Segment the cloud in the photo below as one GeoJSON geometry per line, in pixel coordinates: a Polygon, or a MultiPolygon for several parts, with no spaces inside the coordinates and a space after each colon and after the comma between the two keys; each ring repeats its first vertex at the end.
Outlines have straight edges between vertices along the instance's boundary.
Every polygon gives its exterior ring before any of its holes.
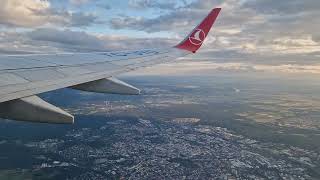
{"type": "Polygon", "coordinates": [[[148,75],[165,76],[172,75],[179,76],[179,75],[183,76],[186,74],[203,75],[201,74],[207,75],[214,72],[242,72],[246,73],[259,72],[273,73],[296,74],[309,74],[320,75],[320,64],[309,65],[287,64],[281,64],[277,65],[257,64],[241,62],[233,63],[221,63],[206,61],[196,60],[198,61],[191,61],[181,60],[178,62],[168,64],[164,64],[130,73],[127,75],[132,76],[148,75]]]}
{"type": "Polygon", "coordinates": [[[284,64],[315,63],[314,57],[320,55],[320,30],[320,24],[318,18],[320,14],[320,2],[312,0],[273,1],[267,0],[184,0],[172,1],[158,0],[130,0],[127,8],[115,4],[111,12],[124,12],[120,14],[111,14],[111,18],[100,11],[106,1],[76,0],[70,0],[66,1],[56,0],[47,1],[43,0],[3,0],[0,9],[0,25],[2,36],[0,36],[0,52],[12,52],[11,47],[15,53],[29,51],[38,52],[37,47],[43,51],[78,51],[127,49],[172,46],[184,38],[213,7],[222,7],[222,11],[213,30],[209,35],[200,51],[207,56],[215,57],[218,55],[230,53],[236,57],[240,57],[239,61],[249,61],[243,57],[252,56],[252,63],[259,61],[266,63],[279,61],[284,64]],[[111,36],[104,34],[93,34],[92,32],[101,32],[101,24],[107,21],[110,23],[104,28],[118,30],[129,29],[131,37],[121,36],[111,36]],[[139,34],[151,33],[156,37],[152,39],[142,38],[133,38],[132,32],[143,31],[139,34]],[[90,9],[99,8],[96,13],[81,11],[79,10],[87,10],[87,2],[90,9]],[[79,28],[90,27],[91,33],[79,31],[79,28]],[[67,6],[64,8],[58,7],[56,1],[67,6]],[[75,5],[86,5],[81,7],[75,6],[69,7],[71,2],[75,5]],[[23,31],[12,29],[17,27],[24,27],[23,31]],[[161,37],[168,36],[167,38],[157,38],[158,33],[161,37]],[[140,14],[134,17],[133,14],[140,14]],[[275,55],[270,58],[270,54],[275,55]],[[150,18],[149,13],[153,14],[150,18]]]}
{"type": "Polygon", "coordinates": [[[144,38],[132,38],[124,36],[114,36],[98,34],[90,34],[83,31],[76,31],[68,29],[62,30],[51,28],[40,28],[34,30],[22,32],[0,32],[0,53],[12,54],[19,53],[45,53],[68,52],[84,52],[101,51],[137,49],[144,48],[154,48],[167,47],[173,45],[175,42],[175,40],[164,38],[156,38],[152,39],[144,38]]]}
{"type": "Polygon", "coordinates": [[[68,30],[46,29],[37,29],[29,33],[27,33],[27,35],[31,40],[44,42],[60,44],[58,45],[66,49],[83,50],[102,50],[106,47],[104,47],[104,43],[98,38],[96,36],[90,35],[84,32],[80,32],[68,30]]]}
{"type": "MultiPolygon", "coordinates": [[[[172,9],[169,13],[164,13],[164,14],[154,18],[137,17],[127,16],[123,16],[111,19],[111,26],[116,29],[131,29],[149,32],[170,31],[174,29],[177,32],[181,31],[186,32],[186,28],[189,31],[205,17],[213,7],[223,7],[222,15],[218,19],[223,18],[219,21],[225,22],[222,24],[228,24],[228,28],[234,22],[242,23],[250,20],[254,20],[254,15],[253,11],[243,10],[235,10],[234,6],[240,6],[240,2],[233,0],[227,0],[225,4],[223,1],[217,0],[203,0],[201,1],[195,1],[189,4],[185,4],[184,6],[172,9]]],[[[143,2],[141,6],[146,6],[145,1],[137,1],[139,2],[143,2]]]]}
{"type": "MultiPolygon", "coordinates": [[[[320,32],[314,30],[320,28],[318,20],[316,17],[320,16],[320,3],[312,0],[301,1],[297,0],[289,1],[251,0],[237,1],[239,0],[227,0],[223,1],[217,0],[197,0],[174,9],[168,12],[153,18],[126,16],[114,17],[110,22],[111,27],[115,29],[130,29],[152,33],[162,31],[175,32],[177,37],[182,38],[205,16],[212,7],[222,7],[222,11],[220,15],[213,31],[209,36],[204,48],[213,50],[222,49],[227,49],[241,51],[248,53],[269,54],[269,53],[282,54],[286,54],[307,53],[320,51],[320,32]]],[[[152,6],[152,1],[144,1],[142,0],[137,3],[139,7],[152,6]]]]}
{"type": "Polygon", "coordinates": [[[105,4],[101,3],[97,5],[99,6],[97,7],[107,10],[113,9],[112,8],[109,4],[105,4]]]}
{"type": "Polygon", "coordinates": [[[54,47],[49,45],[51,44],[39,42],[31,40],[25,33],[11,32],[6,31],[8,32],[0,32],[0,52],[3,54],[21,54],[31,53],[52,52],[59,52],[58,48],[54,47]]]}
{"type": "Polygon", "coordinates": [[[84,4],[89,2],[91,0],[69,0],[71,4],[78,5],[84,4]]]}
{"type": "Polygon", "coordinates": [[[35,0],[26,0],[22,1],[18,0],[2,0],[0,8],[0,23],[3,24],[17,26],[27,26],[27,27],[40,25],[44,23],[46,18],[42,16],[35,12],[50,10],[49,9],[51,4],[47,1],[35,0]]]}
{"type": "Polygon", "coordinates": [[[0,7],[0,24],[7,26],[23,27],[27,27],[31,28],[45,26],[53,26],[78,27],[89,26],[93,24],[98,23],[96,15],[90,13],[74,12],[63,10],[57,10],[52,8],[50,2],[45,0],[26,0],[22,1],[18,0],[2,0],[2,4],[0,7]]]}
{"type": "Polygon", "coordinates": [[[175,9],[177,5],[177,1],[175,2],[171,1],[167,1],[151,0],[129,0],[129,3],[128,3],[130,7],[138,9],[144,9],[151,8],[164,9],[171,10],[175,9]]]}
{"type": "Polygon", "coordinates": [[[97,17],[96,15],[90,13],[74,12],[76,13],[65,12],[60,14],[65,14],[65,20],[62,24],[62,25],[74,27],[84,27],[89,26],[93,24],[99,24],[102,22],[98,22],[97,17]]]}
{"type": "Polygon", "coordinates": [[[200,19],[205,17],[206,13],[200,12],[198,14],[190,13],[193,11],[185,9],[187,10],[177,10],[169,14],[162,15],[156,18],[150,19],[149,19],[142,17],[120,16],[122,17],[113,18],[110,22],[111,27],[115,29],[131,29],[140,31],[144,31],[149,33],[165,31],[173,31],[172,27],[175,27],[175,31],[178,31],[189,28],[190,32],[191,30],[191,25],[195,26],[196,22],[194,22],[199,20],[199,19],[195,17],[201,17],[200,19]]]}
{"type": "Polygon", "coordinates": [[[147,38],[135,38],[123,36],[116,36],[102,35],[98,37],[104,41],[108,49],[113,50],[125,50],[136,49],[155,48],[159,48],[170,47],[174,45],[177,41],[176,39],[166,38],[151,38],[153,39],[147,38]]]}
{"type": "Polygon", "coordinates": [[[210,33],[204,45],[203,49],[215,49],[213,50],[222,49],[228,49],[232,50],[245,51],[249,53],[256,51],[257,39],[253,39],[253,35],[248,36],[248,32],[244,32],[246,26],[258,26],[266,21],[263,17],[256,14],[253,10],[246,8],[240,8],[242,5],[242,1],[230,0],[223,1],[217,0],[203,0],[201,1],[192,1],[192,3],[187,3],[183,6],[154,18],[123,16],[112,18],[110,22],[111,27],[115,29],[129,29],[143,31],[150,33],[165,31],[174,33],[176,38],[183,39],[207,14],[213,7],[222,7],[222,11],[212,33],[210,33]],[[250,42],[250,44],[244,45],[243,42],[250,42]]]}
{"type": "Polygon", "coordinates": [[[303,0],[305,1],[298,0],[282,1],[262,0],[249,0],[244,3],[243,7],[248,7],[254,9],[258,12],[261,13],[270,14],[274,15],[275,14],[281,14],[286,15],[291,14],[289,15],[309,12],[318,11],[320,7],[320,3],[319,1],[309,0],[303,0]]]}

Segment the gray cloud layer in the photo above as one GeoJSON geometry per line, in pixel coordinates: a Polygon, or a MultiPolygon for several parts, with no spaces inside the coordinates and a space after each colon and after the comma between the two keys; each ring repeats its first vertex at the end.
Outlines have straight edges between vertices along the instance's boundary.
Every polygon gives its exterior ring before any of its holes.
{"type": "MultiPolygon", "coordinates": [[[[319,28],[319,21],[317,17],[320,15],[319,7],[320,5],[319,1],[310,0],[302,1],[298,0],[286,1],[262,0],[248,0],[244,1],[232,0],[227,0],[223,1],[217,0],[198,0],[159,16],[151,19],[140,17],[125,16],[113,18],[110,22],[111,26],[115,29],[131,29],[148,32],[171,31],[175,31],[181,38],[205,16],[212,7],[219,6],[223,8],[222,12],[217,23],[217,27],[214,34],[209,37],[210,41],[207,44],[207,48],[222,49],[235,49],[251,53],[307,53],[319,51],[320,32],[315,30],[319,28]]],[[[140,5],[143,1],[139,1],[138,6],[142,8],[148,4],[140,5]]]]}
{"type": "Polygon", "coordinates": [[[64,51],[81,52],[104,51],[127,49],[152,48],[168,47],[176,43],[176,39],[162,38],[149,39],[145,38],[131,38],[123,36],[94,35],[83,32],[68,30],[61,30],[49,28],[42,28],[27,32],[23,32],[19,33],[15,32],[4,32],[0,33],[0,53],[24,53],[28,52],[35,53],[41,53],[60,52],[64,51]]]}
{"type": "Polygon", "coordinates": [[[175,9],[177,5],[177,1],[158,0],[129,0],[129,3],[128,3],[130,7],[140,9],[152,8],[163,9],[171,10],[175,9]]]}

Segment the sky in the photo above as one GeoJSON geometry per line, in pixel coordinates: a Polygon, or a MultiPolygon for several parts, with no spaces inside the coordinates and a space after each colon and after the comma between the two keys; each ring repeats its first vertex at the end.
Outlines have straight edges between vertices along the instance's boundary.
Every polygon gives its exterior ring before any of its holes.
{"type": "Polygon", "coordinates": [[[248,69],[266,67],[266,69],[278,69],[284,72],[307,72],[315,74],[320,73],[320,64],[318,63],[320,55],[320,33],[319,29],[320,1],[314,0],[214,0],[98,0],[1,0],[0,13],[0,53],[8,54],[27,53],[85,52],[168,47],[176,44],[183,39],[208,13],[212,8],[221,7],[222,11],[212,31],[209,35],[198,55],[191,57],[195,59],[208,59],[213,60],[212,65],[228,69],[248,69]]]}

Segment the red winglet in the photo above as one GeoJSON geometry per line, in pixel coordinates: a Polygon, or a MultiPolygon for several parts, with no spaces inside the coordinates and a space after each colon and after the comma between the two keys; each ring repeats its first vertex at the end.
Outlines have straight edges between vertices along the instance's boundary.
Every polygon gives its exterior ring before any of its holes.
{"type": "Polygon", "coordinates": [[[176,46],[174,47],[181,49],[187,50],[192,52],[194,53],[200,48],[211,29],[221,10],[221,8],[214,8],[205,19],[193,30],[186,39],[176,46]]]}

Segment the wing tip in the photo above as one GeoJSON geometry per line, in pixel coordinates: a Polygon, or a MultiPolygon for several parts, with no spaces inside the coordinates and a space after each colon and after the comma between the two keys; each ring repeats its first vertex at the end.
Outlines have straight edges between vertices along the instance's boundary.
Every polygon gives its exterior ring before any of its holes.
{"type": "Polygon", "coordinates": [[[191,52],[196,53],[197,51],[202,45],[207,36],[214,24],[222,8],[218,7],[217,8],[213,8],[210,12],[202,21],[181,43],[174,47],[176,48],[186,50],[191,52]]]}
{"type": "Polygon", "coordinates": [[[220,7],[216,7],[211,10],[213,11],[219,11],[219,12],[223,9],[220,7]]]}

